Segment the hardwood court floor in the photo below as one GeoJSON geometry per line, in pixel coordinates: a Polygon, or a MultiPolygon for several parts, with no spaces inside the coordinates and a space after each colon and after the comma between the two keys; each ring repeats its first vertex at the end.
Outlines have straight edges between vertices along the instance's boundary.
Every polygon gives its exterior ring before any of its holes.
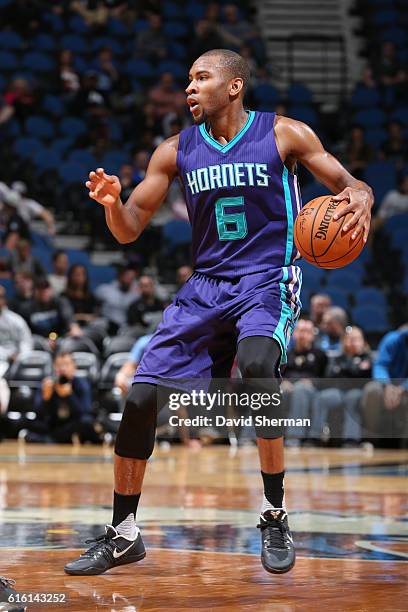
{"type": "Polygon", "coordinates": [[[93,447],[42,446],[4,443],[0,445],[0,575],[16,578],[19,592],[67,593],[68,602],[58,605],[33,605],[28,609],[55,612],[80,612],[108,610],[112,612],[209,610],[214,611],[274,611],[281,612],[325,610],[336,611],[402,611],[407,609],[408,531],[408,488],[407,477],[408,451],[348,451],[317,449],[287,450],[286,498],[298,553],[297,563],[293,571],[282,576],[269,575],[262,569],[259,559],[259,534],[256,527],[261,490],[256,448],[210,447],[196,451],[173,446],[169,452],[156,450],[148,469],[141,501],[139,521],[148,551],[146,559],[138,564],[117,568],[102,576],[84,578],[64,575],[63,564],[78,555],[86,539],[101,534],[101,526],[111,520],[112,472],[111,451],[93,447]]]}

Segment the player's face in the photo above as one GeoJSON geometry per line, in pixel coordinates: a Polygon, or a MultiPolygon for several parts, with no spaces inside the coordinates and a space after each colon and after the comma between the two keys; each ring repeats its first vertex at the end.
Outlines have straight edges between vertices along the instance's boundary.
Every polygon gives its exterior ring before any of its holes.
{"type": "Polygon", "coordinates": [[[211,58],[200,58],[192,65],[189,75],[190,83],[186,89],[188,105],[195,123],[201,123],[219,111],[229,103],[229,92],[230,80],[226,78],[224,71],[217,66],[217,59],[213,57],[211,58]]]}

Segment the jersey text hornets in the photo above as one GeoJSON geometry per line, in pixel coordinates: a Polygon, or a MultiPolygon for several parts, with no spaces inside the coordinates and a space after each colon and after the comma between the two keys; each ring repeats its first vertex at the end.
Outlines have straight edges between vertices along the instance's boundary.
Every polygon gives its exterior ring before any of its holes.
{"type": "Polygon", "coordinates": [[[204,191],[226,187],[242,187],[246,186],[269,187],[269,177],[267,173],[267,164],[261,163],[226,163],[228,164],[213,165],[196,169],[185,173],[188,186],[192,194],[194,195],[204,191]]]}

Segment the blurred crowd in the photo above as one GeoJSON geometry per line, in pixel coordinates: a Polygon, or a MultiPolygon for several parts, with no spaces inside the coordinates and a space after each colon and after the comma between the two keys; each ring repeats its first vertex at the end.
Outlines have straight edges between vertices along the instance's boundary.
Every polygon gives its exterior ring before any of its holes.
{"type": "MultiPolygon", "coordinates": [[[[392,220],[408,214],[407,117],[405,110],[408,75],[398,42],[387,40],[366,47],[366,66],[350,99],[333,116],[324,114],[305,86],[284,93],[279,87],[278,70],[269,60],[250,2],[193,4],[130,0],[66,0],[52,5],[42,0],[16,0],[2,3],[0,11],[0,133],[5,145],[0,153],[0,409],[5,434],[33,441],[112,441],[118,421],[108,415],[119,414],[134,371],[166,305],[191,273],[185,202],[177,181],[162,206],[137,244],[123,247],[115,243],[105,225],[103,210],[88,200],[83,184],[86,172],[99,165],[120,176],[124,201],[144,176],[153,150],[165,138],[188,126],[191,120],[185,102],[188,66],[204,51],[223,46],[240,52],[250,64],[252,75],[246,106],[301,118],[295,109],[297,92],[301,91],[308,101],[301,108],[329,150],[333,151],[356,177],[375,182],[376,200],[368,262],[363,279],[387,290],[391,306],[395,297],[394,331],[385,335],[373,352],[363,332],[329,296],[315,291],[296,329],[289,352],[284,387],[289,414],[312,417],[313,429],[287,432],[291,445],[326,443],[330,438],[357,445],[391,426],[402,432],[407,406],[408,344],[406,329],[398,327],[407,320],[400,280],[408,273],[402,255],[407,252],[405,237],[396,251],[389,235],[392,220]],[[60,234],[88,234],[87,250],[122,249],[123,261],[113,281],[94,283],[89,265],[70,261],[67,251],[55,247],[60,234]],[[40,226],[48,249],[36,248],[40,226]],[[175,240],[176,229],[183,232],[179,245],[175,240]]],[[[307,200],[318,194],[309,174],[300,167],[300,180],[307,200]]],[[[183,432],[183,442],[216,438],[215,432],[183,432]]]]}

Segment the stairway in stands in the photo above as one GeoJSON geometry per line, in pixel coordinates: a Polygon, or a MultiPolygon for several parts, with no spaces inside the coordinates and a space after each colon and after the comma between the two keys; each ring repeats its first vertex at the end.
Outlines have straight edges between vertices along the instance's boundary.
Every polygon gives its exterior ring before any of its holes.
{"type": "Polygon", "coordinates": [[[258,25],[266,42],[273,78],[277,87],[283,90],[293,81],[303,82],[313,91],[315,101],[324,104],[328,107],[337,106],[348,93],[361,72],[361,61],[358,57],[359,41],[353,33],[357,18],[352,18],[347,14],[353,0],[256,0],[258,25]]]}

